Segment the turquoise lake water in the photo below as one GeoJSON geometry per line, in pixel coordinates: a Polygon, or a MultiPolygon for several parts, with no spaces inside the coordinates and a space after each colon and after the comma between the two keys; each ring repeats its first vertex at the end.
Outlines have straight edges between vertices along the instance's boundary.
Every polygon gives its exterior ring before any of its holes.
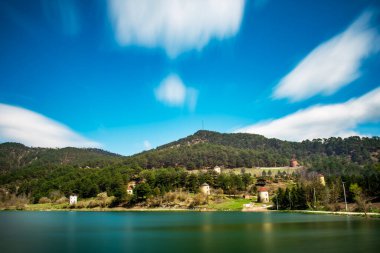
{"type": "Polygon", "coordinates": [[[283,213],[199,212],[32,212],[2,211],[0,215],[0,252],[177,252],[181,253],[192,252],[302,252],[310,253],[315,252],[321,253],[330,252],[380,252],[380,220],[354,217],[283,213]]]}

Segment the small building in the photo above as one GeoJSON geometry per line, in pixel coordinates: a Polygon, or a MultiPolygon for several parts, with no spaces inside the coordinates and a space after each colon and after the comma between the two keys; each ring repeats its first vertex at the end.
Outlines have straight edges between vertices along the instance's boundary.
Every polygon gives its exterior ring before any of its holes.
{"type": "Polygon", "coordinates": [[[292,159],[290,161],[289,167],[298,167],[299,165],[298,160],[297,162],[295,154],[293,154],[292,159]]]}
{"type": "Polygon", "coordinates": [[[207,183],[203,183],[200,187],[200,191],[204,194],[206,195],[210,195],[210,187],[207,183]]]}
{"type": "Polygon", "coordinates": [[[133,195],[133,188],[130,186],[128,186],[127,189],[127,194],[129,195],[133,195]]]}
{"type": "Polygon", "coordinates": [[[76,205],[77,203],[77,196],[75,195],[70,195],[69,200],[69,204],[72,205],[76,205]]]}
{"type": "Polygon", "coordinates": [[[219,166],[215,166],[213,170],[218,174],[221,174],[221,168],[219,166]]]}
{"type": "Polygon", "coordinates": [[[290,167],[298,167],[299,165],[298,161],[294,158],[293,157],[290,161],[290,167]]]}
{"type": "Polygon", "coordinates": [[[129,182],[128,183],[128,187],[131,187],[133,190],[136,186],[136,181],[131,181],[129,182]]]}
{"type": "Polygon", "coordinates": [[[268,189],[264,187],[262,187],[258,189],[258,194],[257,201],[261,203],[268,203],[269,201],[269,196],[268,189]]]}
{"type": "Polygon", "coordinates": [[[326,185],[324,175],[320,174],[318,174],[319,181],[321,185],[325,186],[326,185]]]}

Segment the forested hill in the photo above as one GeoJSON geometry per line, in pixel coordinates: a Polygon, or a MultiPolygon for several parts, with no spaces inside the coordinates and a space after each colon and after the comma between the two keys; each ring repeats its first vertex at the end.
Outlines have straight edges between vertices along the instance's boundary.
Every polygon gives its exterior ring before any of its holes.
{"type": "Polygon", "coordinates": [[[144,168],[151,168],[175,166],[182,166],[189,169],[221,165],[227,167],[277,166],[287,166],[291,157],[294,155],[301,163],[306,164],[320,159],[324,157],[335,157],[359,164],[364,164],[374,162],[378,162],[380,158],[380,137],[362,138],[355,136],[347,138],[335,138],[307,140],[300,142],[292,142],[269,138],[260,135],[239,133],[227,134],[201,130],[192,135],[174,142],[161,146],[155,149],[138,154],[127,159],[129,163],[137,164],[144,168]]]}
{"type": "Polygon", "coordinates": [[[63,165],[83,166],[95,167],[99,166],[101,167],[107,164],[114,163],[122,160],[122,156],[98,149],[85,149],[68,147],[59,149],[45,148],[33,148],[17,143],[4,143],[0,145],[0,171],[7,171],[20,168],[27,166],[63,165]]]}
{"type": "Polygon", "coordinates": [[[188,169],[211,167],[217,165],[228,168],[239,167],[250,167],[257,166],[261,167],[282,166],[287,166],[293,154],[301,164],[306,165],[317,162],[326,157],[330,157],[361,165],[369,163],[378,162],[380,158],[380,137],[362,138],[355,136],[343,139],[336,138],[308,140],[301,142],[292,142],[269,138],[260,135],[239,133],[227,134],[203,130],[180,140],[128,157],[121,156],[98,149],[83,149],[70,147],[61,149],[43,148],[32,148],[16,143],[6,143],[0,144],[0,171],[7,171],[24,167],[30,167],[56,165],[70,165],[76,167],[106,167],[110,165],[126,165],[132,167],[150,168],[171,167],[184,167],[188,169]]]}

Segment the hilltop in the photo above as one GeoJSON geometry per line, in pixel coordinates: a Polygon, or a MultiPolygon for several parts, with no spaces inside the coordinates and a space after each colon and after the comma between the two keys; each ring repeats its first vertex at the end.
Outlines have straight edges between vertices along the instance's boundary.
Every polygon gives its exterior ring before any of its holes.
{"type": "Polygon", "coordinates": [[[112,165],[123,165],[142,168],[181,167],[188,169],[207,168],[217,165],[227,168],[246,167],[265,167],[288,166],[290,158],[295,156],[301,164],[307,166],[328,157],[358,164],[365,164],[380,161],[380,137],[362,137],[335,138],[307,140],[300,142],[290,142],[255,134],[233,133],[221,133],[202,130],[191,135],[173,142],[168,143],[157,148],[130,156],[123,156],[99,149],[69,147],[65,148],[36,148],[17,143],[6,143],[0,144],[0,171],[6,171],[29,167],[53,165],[70,165],[76,167],[106,167],[112,165]]]}
{"type": "Polygon", "coordinates": [[[100,167],[110,163],[120,161],[121,156],[110,152],[99,149],[87,148],[75,148],[71,147],[52,149],[54,148],[40,148],[28,147],[22,144],[16,143],[4,143],[0,145],[0,171],[6,171],[18,169],[29,166],[63,165],[71,165],[81,167],[89,166],[90,167],[100,167]]]}
{"type": "Polygon", "coordinates": [[[211,167],[217,165],[221,165],[228,168],[241,167],[262,167],[287,166],[291,157],[294,156],[305,165],[309,164],[322,158],[327,157],[342,159],[352,163],[362,164],[379,161],[380,141],[379,137],[362,137],[355,136],[346,138],[334,137],[326,139],[317,139],[298,142],[283,141],[275,138],[267,138],[261,135],[254,134],[236,133],[228,134],[201,130],[192,135],[164,145],[160,146],[155,149],[137,154],[127,159],[128,163],[133,164],[137,164],[143,168],[172,167],[180,166],[189,169],[211,167]]]}

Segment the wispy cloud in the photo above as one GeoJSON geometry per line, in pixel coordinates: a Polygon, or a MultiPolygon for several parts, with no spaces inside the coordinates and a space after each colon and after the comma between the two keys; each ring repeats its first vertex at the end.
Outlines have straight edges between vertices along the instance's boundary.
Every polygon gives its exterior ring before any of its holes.
{"type": "Polygon", "coordinates": [[[53,28],[62,30],[64,34],[72,36],[76,35],[80,32],[81,28],[80,15],[78,8],[79,1],[74,0],[66,0],[62,1],[42,1],[43,12],[49,24],[53,26],[53,28]]]}
{"type": "Polygon", "coordinates": [[[54,148],[59,147],[65,147],[69,146],[74,147],[100,147],[99,143],[91,141],[83,137],[64,125],[35,112],[19,107],[4,104],[0,104],[0,140],[3,141],[19,142],[29,146],[40,147],[50,147],[54,148]]]}
{"type": "Polygon", "coordinates": [[[281,80],[275,89],[273,95],[274,98],[287,98],[294,102],[306,99],[319,94],[326,95],[330,95],[346,85],[360,77],[360,67],[364,59],[379,50],[379,37],[376,29],[371,25],[371,21],[374,17],[374,14],[370,12],[365,12],[343,32],[318,46],[312,51],[287,75],[281,80]]]}
{"type": "Polygon", "coordinates": [[[152,144],[147,140],[146,140],[143,142],[144,150],[148,150],[152,149],[152,144]]]}
{"type": "Polygon", "coordinates": [[[190,110],[194,110],[197,102],[198,92],[196,89],[190,87],[186,87],[182,80],[175,74],[171,74],[163,80],[160,84],[155,90],[155,95],[157,100],[169,106],[182,106],[187,105],[190,110]]]}
{"type": "Polygon", "coordinates": [[[114,27],[117,42],[121,45],[138,45],[150,48],[159,47],[164,48],[167,54],[171,57],[175,57],[181,53],[193,49],[201,50],[210,40],[214,38],[219,40],[233,36],[238,32],[244,12],[245,0],[136,0],[108,0],[110,18],[114,27]]]}
{"type": "Polygon", "coordinates": [[[352,99],[344,103],[325,105],[318,105],[307,108],[281,118],[260,123],[237,130],[237,132],[254,133],[261,134],[268,137],[272,137],[287,140],[298,141],[306,139],[310,139],[324,137],[338,136],[345,137],[355,135],[361,135],[355,130],[358,125],[365,123],[380,121],[380,87],[358,98],[352,99]]]}

